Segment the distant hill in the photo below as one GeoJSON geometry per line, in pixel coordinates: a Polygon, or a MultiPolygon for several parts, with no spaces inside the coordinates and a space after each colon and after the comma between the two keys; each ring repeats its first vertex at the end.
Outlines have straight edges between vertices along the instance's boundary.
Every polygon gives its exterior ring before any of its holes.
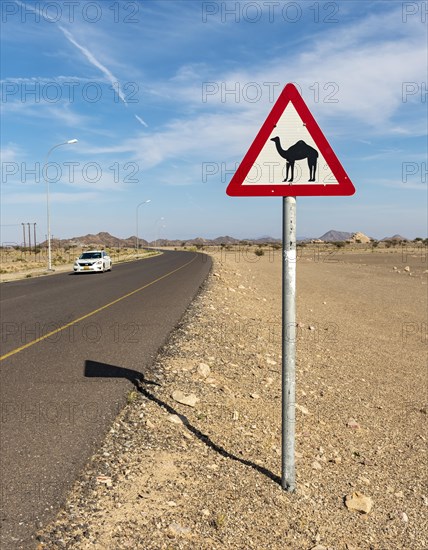
{"type": "Polygon", "coordinates": [[[334,230],[330,230],[323,235],[319,237],[319,241],[320,240],[327,242],[344,241],[351,239],[353,233],[349,232],[340,231],[334,230]]]}
{"type": "MultiPolygon", "coordinates": [[[[256,239],[237,239],[228,235],[218,237],[214,239],[207,239],[200,237],[185,239],[175,239],[173,240],[161,238],[157,240],[149,242],[141,237],[138,239],[140,246],[179,246],[184,245],[188,246],[201,245],[221,245],[238,244],[243,241],[255,244],[270,243],[280,243],[282,239],[277,239],[267,236],[256,239]]],[[[68,239],[54,239],[54,245],[64,247],[64,246],[79,247],[88,246],[95,247],[122,248],[127,247],[131,248],[136,246],[136,236],[131,236],[125,239],[120,238],[113,236],[107,232],[101,232],[97,234],[89,234],[68,239]]],[[[46,246],[46,241],[41,243],[41,246],[46,246]]]]}
{"type": "MultiPolygon", "coordinates": [[[[83,247],[83,246],[115,248],[134,247],[136,246],[136,237],[132,236],[126,239],[123,239],[113,236],[107,232],[101,232],[97,234],[88,234],[83,236],[75,237],[68,239],[54,239],[54,245],[63,247],[67,246],[72,247],[83,247]]],[[[147,246],[148,242],[143,239],[139,239],[140,246],[147,246]]],[[[45,247],[46,241],[40,245],[45,247]]]]}
{"type": "Polygon", "coordinates": [[[258,244],[269,243],[274,244],[283,242],[282,241],[282,239],[275,238],[268,236],[262,236],[262,237],[255,239],[246,239],[250,242],[252,242],[258,244]]]}
{"type": "Polygon", "coordinates": [[[235,244],[239,242],[239,240],[229,236],[221,236],[211,240],[212,244],[220,245],[221,244],[235,244]]]}
{"type": "MultiPolygon", "coordinates": [[[[224,235],[213,239],[206,239],[202,237],[198,237],[187,239],[175,239],[173,240],[161,238],[156,241],[149,242],[141,237],[138,240],[141,247],[169,246],[173,247],[202,245],[209,246],[230,245],[242,243],[256,244],[281,244],[281,239],[268,236],[268,235],[256,238],[238,239],[228,235],[224,235]]],[[[70,247],[82,247],[89,246],[95,248],[103,247],[110,248],[132,248],[136,246],[136,236],[131,236],[124,239],[116,237],[107,232],[101,232],[97,234],[88,234],[83,236],[75,237],[68,239],[53,239],[53,246],[70,247]]],[[[317,239],[302,237],[298,237],[296,241],[303,242],[307,241],[322,242],[338,242],[343,241],[369,243],[372,239],[360,232],[347,232],[334,230],[330,230],[317,239]]],[[[381,241],[393,241],[398,242],[408,240],[397,234],[391,237],[386,237],[381,241]]],[[[46,241],[39,245],[46,246],[46,241]]]]}
{"type": "MultiPolygon", "coordinates": [[[[65,239],[53,239],[53,246],[70,247],[82,247],[89,246],[94,247],[123,248],[125,247],[132,248],[136,246],[136,236],[131,236],[125,239],[120,238],[113,236],[107,232],[101,232],[97,234],[91,234],[65,239]]],[[[179,246],[184,245],[188,246],[203,245],[222,245],[237,244],[244,241],[244,239],[237,239],[228,235],[218,237],[214,239],[207,239],[200,237],[185,239],[175,239],[173,240],[161,238],[157,240],[149,242],[141,237],[138,240],[140,246],[179,246]]],[[[245,239],[245,242],[256,244],[281,242],[281,240],[267,236],[257,239],[245,239]]],[[[46,247],[46,241],[39,244],[46,247]]]]}
{"type": "Polygon", "coordinates": [[[397,242],[406,241],[408,240],[404,237],[398,234],[395,235],[391,237],[386,237],[381,240],[383,241],[393,241],[397,242]]]}

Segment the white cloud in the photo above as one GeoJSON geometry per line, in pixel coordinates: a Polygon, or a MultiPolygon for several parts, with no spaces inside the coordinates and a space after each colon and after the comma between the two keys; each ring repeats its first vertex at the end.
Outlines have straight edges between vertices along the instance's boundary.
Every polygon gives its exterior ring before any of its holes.
{"type": "Polygon", "coordinates": [[[46,103],[33,103],[26,101],[22,101],[18,100],[6,102],[2,108],[2,113],[3,117],[12,114],[27,117],[29,122],[34,119],[44,119],[55,120],[68,126],[81,128],[85,125],[89,127],[91,123],[91,118],[85,115],[81,115],[71,108],[73,104],[65,102],[52,104],[46,103]]]}
{"type": "Polygon", "coordinates": [[[364,162],[367,161],[396,158],[399,155],[403,155],[404,151],[400,149],[380,149],[380,150],[369,155],[365,156],[359,158],[359,160],[364,162]]]}
{"type": "Polygon", "coordinates": [[[257,121],[254,121],[248,112],[235,115],[227,114],[219,115],[212,114],[202,115],[192,119],[175,120],[167,124],[165,128],[156,132],[125,140],[120,144],[109,147],[92,147],[85,148],[85,152],[90,155],[101,154],[128,154],[140,164],[141,171],[152,168],[174,160],[184,163],[197,163],[226,160],[242,152],[249,143],[249,136],[254,135],[257,130],[257,121]]]}
{"type": "MultiPolygon", "coordinates": [[[[415,19],[403,24],[400,7],[389,12],[365,17],[338,29],[333,25],[330,32],[320,33],[301,45],[301,52],[291,56],[289,52],[245,69],[214,74],[207,66],[197,65],[193,68],[187,65],[183,66],[172,79],[152,86],[152,93],[187,103],[203,110],[214,109],[240,111],[267,112],[272,105],[269,99],[269,83],[275,83],[276,98],[286,82],[291,80],[301,86],[304,98],[320,119],[350,117],[369,127],[377,133],[388,133],[393,125],[392,118],[407,108],[403,100],[403,87],[407,81],[414,84],[426,82],[426,67],[427,57],[425,28],[415,19]],[[219,86],[217,92],[211,88],[203,103],[202,98],[202,80],[219,86]],[[261,96],[254,104],[252,100],[257,94],[257,86],[261,96]],[[238,89],[238,97],[225,91],[238,89]]],[[[421,94],[407,97],[409,102],[413,100],[421,102],[421,94]]],[[[410,129],[417,121],[417,116],[407,122],[410,129]]],[[[416,129],[419,135],[423,129],[419,124],[416,129]]]]}
{"type": "MultiPolygon", "coordinates": [[[[60,204],[69,204],[95,200],[99,196],[96,192],[76,193],[60,193],[54,192],[50,194],[50,202],[60,204]]],[[[46,195],[43,193],[29,193],[13,193],[5,195],[2,199],[3,204],[33,204],[37,205],[46,203],[46,195]]]]}
{"type": "Polygon", "coordinates": [[[281,90],[285,80],[291,80],[300,86],[304,98],[318,118],[325,119],[331,117],[350,117],[377,131],[386,133],[390,130],[393,116],[406,109],[406,105],[403,101],[403,88],[406,82],[418,84],[426,80],[426,45],[422,39],[418,41],[410,38],[391,42],[387,41],[369,44],[341,44],[340,50],[329,40],[316,44],[312,50],[302,54],[285,65],[283,59],[277,58],[266,67],[221,75],[208,90],[206,97],[206,103],[202,103],[202,92],[199,88],[197,95],[188,91],[178,92],[176,97],[190,97],[203,108],[268,112],[273,105],[269,95],[271,90],[275,90],[275,100],[281,90]],[[238,94],[226,93],[237,88],[238,94]],[[260,99],[253,103],[254,98],[260,99]]]}
{"type": "Polygon", "coordinates": [[[77,189],[84,189],[94,191],[117,191],[124,190],[138,183],[137,174],[137,165],[133,165],[117,163],[111,164],[102,164],[98,162],[85,163],[80,162],[78,166],[74,167],[74,172],[73,177],[70,177],[70,173],[67,167],[64,167],[61,178],[57,185],[64,185],[70,188],[77,189]]]}
{"type": "MultiPolygon", "coordinates": [[[[43,77],[39,76],[35,77],[8,77],[0,80],[0,85],[15,84],[22,85],[29,84],[34,86],[35,84],[41,86],[52,84],[56,84],[63,85],[69,83],[74,83],[76,82],[83,83],[93,82],[97,78],[89,78],[78,76],[67,76],[59,75],[51,78],[43,77]]],[[[7,93],[5,90],[4,93],[7,98],[7,93]]],[[[99,79],[99,81],[104,81],[103,79],[99,79]]]]}
{"type": "Polygon", "coordinates": [[[24,193],[27,189],[31,192],[35,189],[45,193],[45,176],[49,182],[51,191],[58,190],[62,192],[64,188],[76,191],[77,195],[82,189],[86,192],[105,191],[121,191],[139,184],[138,174],[139,168],[137,163],[123,162],[106,162],[91,160],[78,161],[76,157],[78,150],[64,162],[50,157],[48,165],[45,165],[45,157],[38,162],[24,162],[21,156],[21,162],[18,162],[19,149],[6,148],[4,161],[2,152],[2,162],[6,162],[6,158],[10,158],[9,162],[16,162],[16,172],[10,173],[4,170],[2,191],[4,195],[14,193],[19,187],[24,193]]]}
{"type": "Polygon", "coordinates": [[[413,190],[422,191],[426,193],[428,190],[427,182],[409,181],[395,180],[383,178],[384,179],[378,179],[370,180],[370,185],[378,185],[384,187],[388,187],[402,190],[404,194],[409,190],[413,190]]]}
{"type": "Polygon", "coordinates": [[[19,161],[23,154],[22,148],[13,143],[9,143],[5,147],[0,148],[0,158],[2,163],[16,162],[19,161]]]}

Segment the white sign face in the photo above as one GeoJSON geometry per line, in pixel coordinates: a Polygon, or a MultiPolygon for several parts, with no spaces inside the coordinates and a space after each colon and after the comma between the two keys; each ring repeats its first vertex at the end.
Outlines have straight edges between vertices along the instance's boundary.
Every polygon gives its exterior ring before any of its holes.
{"type": "Polygon", "coordinates": [[[244,180],[243,185],[291,185],[295,184],[306,185],[339,185],[337,181],[320,151],[293,104],[289,102],[258,156],[253,166],[244,180]]]}

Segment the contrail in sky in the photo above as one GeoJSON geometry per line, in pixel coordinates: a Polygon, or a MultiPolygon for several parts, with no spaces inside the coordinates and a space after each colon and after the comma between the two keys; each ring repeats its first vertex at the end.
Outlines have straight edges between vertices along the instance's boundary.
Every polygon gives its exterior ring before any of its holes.
{"type": "MultiPolygon", "coordinates": [[[[58,27],[68,41],[72,44],[84,55],[88,62],[101,71],[105,77],[112,85],[115,90],[117,89],[118,96],[127,107],[128,105],[125,96],[121,88],[118,80],[105,65],[102,64],[88,49],[77,42],[72,33],[58,23],[58,27]]],[[[41,14],[38,9],[30,5],[22,3],[20,0],[15,0],[16,3],[22,7],[28,8],[34,12],[47,18],[46,14],[41,14]]],[[[139,115],[134,115],[139,122],[146,127],[149,127],[139,115]]],[[[51,22],[56,22],[52,18],[51,22]]]]}
{"type": "MultiPolygon", "coordinates": [[[[61,25],[58,25],[58,27],[63,33],[67,40],[74,45],[77,49],[81,51],[88,61],[94,66],[100,70],[109,81],[115,89],[118,81],[107,67],[97,60],[93,54],[86,48],[82,46],[76,41],[71,33],[61,25]]],[[[118,86],[118,95],[125,105],[127,105],[126,99],[119,85],[118,86]]]]}
{"type": "Polygon", "coordinates": [[[143,126],[148,127],[148,125],[142,118],[137,115],[134,115],[135,117],[143,126]]]}

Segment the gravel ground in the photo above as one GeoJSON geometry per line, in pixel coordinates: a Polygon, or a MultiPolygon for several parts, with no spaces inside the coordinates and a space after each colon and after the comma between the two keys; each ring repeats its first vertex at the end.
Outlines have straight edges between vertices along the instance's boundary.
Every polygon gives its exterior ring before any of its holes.
{"type": "Polygon", "coordinates": [[[57,519],[38,533],[38,548],[118,549],[228,549],[357,550],[426,549],[428,545],[428,509],[426,423],[427,418],[426,323],[427,290],[426,257],[373,254],[323,258],[306,251],[298,263],[298,322],[296,450],[297,491],[291,495],[280,488],[281,338],[281,251],[260,257],[237,250],[215,255],[213,272],[156,361],[153,371],[137,382],[128,397],[129,404],[118,416],[103,445],[77,481],[57,519]],[[362,511],[350,509],[352,502],[362,503],[362,511]]]}

